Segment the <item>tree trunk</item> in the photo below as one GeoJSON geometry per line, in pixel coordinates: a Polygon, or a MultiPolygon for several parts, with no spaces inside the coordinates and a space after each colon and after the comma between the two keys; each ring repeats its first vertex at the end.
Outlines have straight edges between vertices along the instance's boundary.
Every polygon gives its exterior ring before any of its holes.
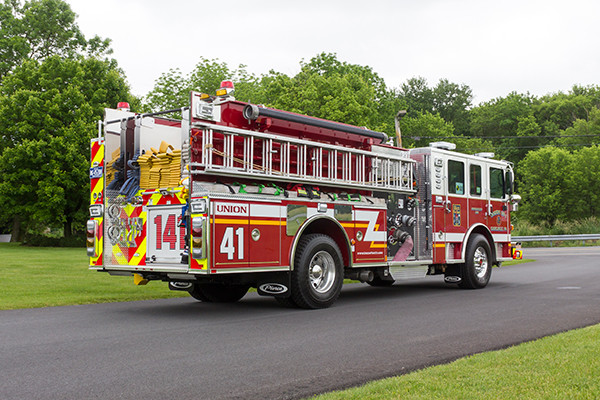
{"type": "Polygon", "coordinates": [[[15,215],[13,219],[13,224],[11,232],[11,242],[20,242],[22,238],[21,237],[21,218],[19,215],[15,215]]]}
{"type": "Polygon", "coordinates": [[[64,223],[64,237],[67,238],[71,238],[72,236],[72,218],[67,217],[64,223]]]}

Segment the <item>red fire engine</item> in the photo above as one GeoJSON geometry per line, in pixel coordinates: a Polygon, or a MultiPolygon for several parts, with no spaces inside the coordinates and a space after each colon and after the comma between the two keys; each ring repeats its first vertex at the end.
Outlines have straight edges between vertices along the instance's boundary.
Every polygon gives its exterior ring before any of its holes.
{"type": "Polygon", "coordinates": [[[188,291],[194,298],[206,302],[233,302],[242,298],[252,286],[262,295],[274,296],[281,304],[310,308],[328,307],[338,298],[345,277],[375,286],[388,286],[400,280],[444,273],[446,282],[473,289],[487,286],[493,266],[512,258],[510,211],[515,211],[520,197],[513,193],[513,173],[511,163],[492,159],[489,154],[469,155],[453,152],[450,143],[438,142],[426,148],[404,149],[390,145],[385,134],[358,127],[241,102],[232,97],[233,84],[225,82],[215,96],[192,92],[190,107],[149,114],[133,114],[122,103],[117,110],[107,109],[91,148],[91,207],[87,230],[90,267],[114,275],[133,276],[136,285],[155,280],[167,281],[171,289],[188,291]],[[181,120],[166,117],[172,113],[181,113],[181,120]]]}

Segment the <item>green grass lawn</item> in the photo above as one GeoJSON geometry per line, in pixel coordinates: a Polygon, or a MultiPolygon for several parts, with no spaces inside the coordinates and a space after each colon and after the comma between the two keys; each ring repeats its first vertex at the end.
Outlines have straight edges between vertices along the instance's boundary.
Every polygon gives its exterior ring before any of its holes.
{"type": "Polygon", "coordinates": [[[449,364],[431,367],[402,376],[372,382],[363,386],[343,391],[334,392],[313,397],[318,400],[357,399],[404,399],[583,399],[600,399],[600,324],[586,328],[575,330],[526,343],[503,350],[479,354],[460,359],[449,364]]]}
{"type": "Polygon", "coordinates": [[[176,297],[188,297],[188,293],[171,291],[165,282],[151,282],[145,286],[135,286],[132,277],[113,276],[88,269],[88,260],[84,248],[58,248],[26,247],[11,243],[0,243],[0,309],[10,309],[96,303],[176,297]]]}

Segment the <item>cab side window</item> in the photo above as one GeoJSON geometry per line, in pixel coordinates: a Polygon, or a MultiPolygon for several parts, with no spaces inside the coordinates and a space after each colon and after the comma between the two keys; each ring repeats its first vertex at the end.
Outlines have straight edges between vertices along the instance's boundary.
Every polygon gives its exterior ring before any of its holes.
{"type": "Polygon", "coordinates": [[[464,181],[464,166],[463,162],[448,160],[448,193],[453,194],[457,194],[461,195],[465,194],[464,181]]]}
{"type": "Polygon", "coordinates": [[[490,168],[490,197],[499,199],[503,198],[505,193],[504,174],[502,169],[494,168],[490,168]]]}
{"type": "Polygon", "coordinates": [[[470,165],[469,171],[470,177],[470,195],[477,196],[481,196],[482,190],[482,183],[481,166],[477,165],[470,165]]]}

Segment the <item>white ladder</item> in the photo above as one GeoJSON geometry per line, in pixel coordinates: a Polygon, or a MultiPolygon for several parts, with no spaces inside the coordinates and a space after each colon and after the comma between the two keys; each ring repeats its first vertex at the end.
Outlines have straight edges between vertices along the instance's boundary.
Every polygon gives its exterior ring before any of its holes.
{"type": "Polygon", "coordinates": [[[290,182],[368,190],[379,190],[406,193],[414,193],[413,173],[415,161],[409,158],[407,152],[398,150],[396,154],[384,154],[283,136],[204,123],[193,123],[192,127],[201,129],[201,135],[196,134],[192,139],[191,174],[196,175],[200,174],[230,176],[285,182],[290,182]],[[255,149],[259,149],[260,154],[255,154],[255,149]],[[274,156],[279,153],[278,161],[274,156]],[[255,160],[261,160],[258,165],[255,160]]]}

